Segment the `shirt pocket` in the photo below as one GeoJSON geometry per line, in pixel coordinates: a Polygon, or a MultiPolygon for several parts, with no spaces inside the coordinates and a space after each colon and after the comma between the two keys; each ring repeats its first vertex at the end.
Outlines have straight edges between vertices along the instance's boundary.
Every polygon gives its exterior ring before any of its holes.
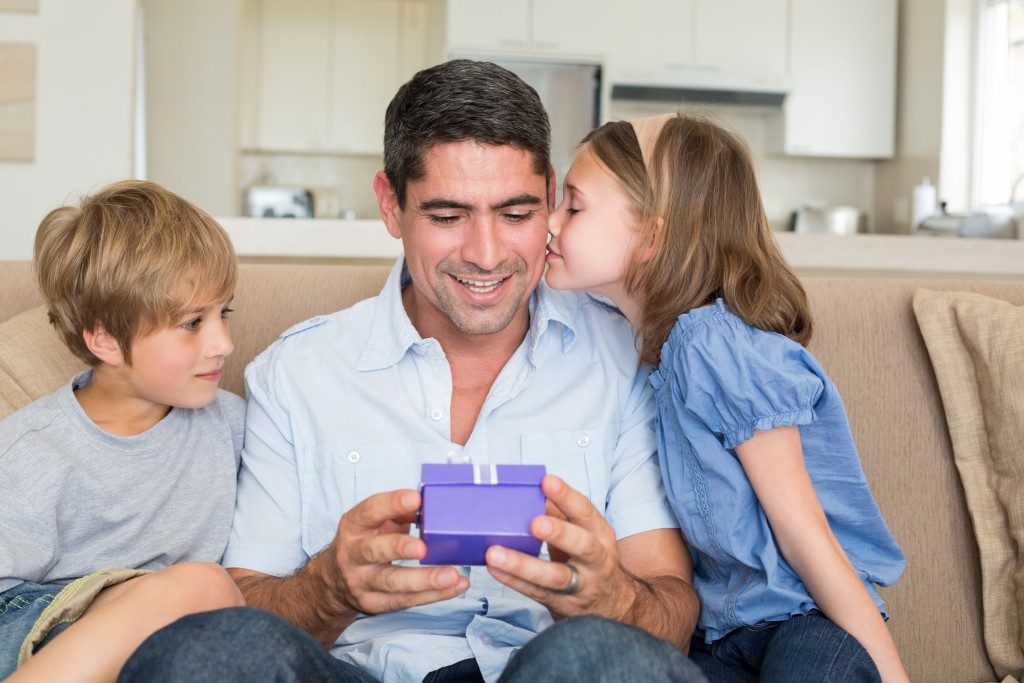
{"type": "Polygon", "coordinates": [[[418,484],[418,473],[409,442],[394,442],[385,444],[345,443],[321,444],[311,447],[312,455],[303,465],[301,483],[302,547],[311,558],[332,542],[341,516],[365,498],[375,493],[401,488],[416,488],[418,484]]]}
{"type": "Polygon", "coordinates": [[[605,425],[589,428],[523,434],[521,438],[521,460],[523,464],[541,464],[546,466],[547,473],[559,476],[570,486],[588,497],[600,513],[605,514],[608,500],[611,456],[614,450],[616,433],[613,426],[605,425]]]}

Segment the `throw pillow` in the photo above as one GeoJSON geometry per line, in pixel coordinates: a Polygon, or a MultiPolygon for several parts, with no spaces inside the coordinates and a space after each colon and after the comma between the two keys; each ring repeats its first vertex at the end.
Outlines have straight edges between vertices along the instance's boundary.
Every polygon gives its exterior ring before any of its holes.
{"type": "Polygon", "coordinates": [[[1024,483],[1024,308],[974,293],[917,290],[912,304],[937,378],[958,469],[970,511],[981,558],[985,644],[992,664],[999,677],[1013,676],[1021,678],[1024,671],[1024,483]]]}
{"type": "Polygon", "coordinates": [[[73,376],[86,368],[85,364],[70,352],[49,323],[45,307],[41,306],[21,313],[0,324],[0,419],[29,403],[58,389],[73,376]]]}

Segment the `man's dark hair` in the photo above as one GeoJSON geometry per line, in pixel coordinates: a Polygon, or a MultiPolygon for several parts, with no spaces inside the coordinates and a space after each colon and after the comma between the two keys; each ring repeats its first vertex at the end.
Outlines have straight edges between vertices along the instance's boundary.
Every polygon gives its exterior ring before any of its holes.
{"type": "Polygon", "coordinates": [[[510,71],[490,62],[457,59],[422,70],[400,88],[386,110],[384,141],[384,168],[400,206],[404,210],[407,182],[423,178],[424,172],[423,154],[434,144],[470,140],[491,145],[507,145],[529,152],[533,158],[533,170],[548,179],[550,167],[550,126],[547,114],[535,90],[510,71]]]}

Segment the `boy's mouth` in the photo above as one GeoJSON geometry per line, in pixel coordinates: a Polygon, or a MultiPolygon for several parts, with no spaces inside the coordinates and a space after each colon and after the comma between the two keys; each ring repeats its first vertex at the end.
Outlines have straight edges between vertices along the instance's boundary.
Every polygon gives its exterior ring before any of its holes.
{"type": "Polygon", "coordinates": [[[222,373],[222,369],[218,369],[213,371],[196,375],[200,379],[212,381],[219,381],[222,373]]]}

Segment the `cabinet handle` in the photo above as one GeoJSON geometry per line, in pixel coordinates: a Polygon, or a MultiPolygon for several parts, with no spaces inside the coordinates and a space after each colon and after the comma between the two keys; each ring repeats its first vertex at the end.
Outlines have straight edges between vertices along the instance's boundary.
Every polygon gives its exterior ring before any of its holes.
{"type": "Polygon", "coordinates": [[[708,72],[717,72],[721,71],[721,67],[717,65],[705,64],[697,64],[695,68],[699,71],[708,72]]]}
{"type": "Polygon", "coordinates": [[[535,48],[539,49],[550,50],[557,50],[559,44],[555,42],[547,41],[538,41],[533,44],[535,48]]]}
{"type": "Polygon", "coordinates": [[[665,63],[665,68],[669,70],[678,71],[688,70],[691,66],[685,63],[671,62],[669,63],[665,63]]]}
{"type": "Polygon", "coordinates": [[[505,47],[520,48],[526,45],[525,41],[502,39],[499,44],[505,47]]]}

